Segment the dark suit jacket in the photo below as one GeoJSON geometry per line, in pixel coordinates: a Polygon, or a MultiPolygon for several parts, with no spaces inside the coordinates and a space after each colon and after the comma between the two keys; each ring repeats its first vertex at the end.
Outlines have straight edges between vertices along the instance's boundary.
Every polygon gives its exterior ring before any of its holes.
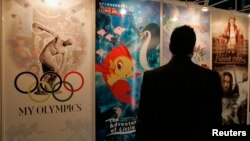
{"type": "Polygon", "coordinates": [[[221,125],[221,115],[222,107],[221,103],[222,89],[220,78],[218,72],[204,68],[193,63],[189,57],[185,56],[176,56],[171,59],[169,63],[157,69],[145,72],[143,78],[139,108],[138,118],[136,126],[136,141],[159,141],[176,140],[201,141],[207,140],[207,137],[212,135],[212,130],[210,129],[221,125]]]}

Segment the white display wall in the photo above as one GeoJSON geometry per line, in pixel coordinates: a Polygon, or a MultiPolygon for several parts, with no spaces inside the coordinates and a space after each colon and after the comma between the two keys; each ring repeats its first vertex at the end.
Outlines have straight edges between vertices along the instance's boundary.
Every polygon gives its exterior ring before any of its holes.
{"type": "MultiPolygon", "coordinates": [[[[0,137],[2,141],[27,141],[31,140],[40,141],[46,140],[75,141],[80,140],[95,141],[95,89],[94,70],[95,56],[95,1],[91,0],[76,0],[72,1],[64,0],[57,1],[56,3],[49,3],[57,7],[47,6],[46,0],[34,0],[30,1],[24,0],[2,0],[0,8],[0,15],[2,15],[1,25],[0,56],[0,86],[1,96],[0,100],[1,107],[0,111],[1,129],[1,135],[0,137]],[[45,28],[54,32],[58,35],[63,35],[62,39],[65,40],[70,37],[76,38],[75,46],[71,46],[67,60],[66,66],[60,74],[62,86],[58,92],[60,94],[55,94],[54,90],[46,93],[35,94],[36,91],[35,86],[36,78],[40,80],[44,73],[42,65],[45,62],[41,62],[39,57],[44,47],[54,39],[53,35],[46,33],[37,28],[33,23],[38,23],[45,28]],[[38,64],[39,68],[38,75],[31,75],[35,73],[29,68],[34,64],[38,64]]],[[[187,4],[179,2],[174,2],[170,0],[164,0],[161,4],[161,14],[163,14],[163,4],[170,4],[185,7],[189,9],[195,8],[196,9],[202,7],[194,4],[185,5],[187,4]]],[[[247,105],[247,124],[250,125],[250,120],[249,83],[244,88],[248,102],[247,105]]],[[[215,13],[232,13],[229,11],[212,8],[210,12],[210,17],[215,13]]],[[[209,67],[212,68],[212,31],[210,37],[210,60],[209,67]]],[[[163,31],[161,31],[161,54],[169,48],[162,48],[164,43],[163,31]]],[[[250,27],[248,18],[246,38],[249,47],[249,39],[250,27]]],[[[248,15],[233,12],[236,17],[244,18],[248,15]]],[[[217,30],[212,26],[213,20],[210,19],[210,31],[217,30]]],[[[164,29],[163,24],[164,21],[162,17],[161,22],[161,29],[164,29]]],[[[43,88],[48,87],[46,82],[42,82],[43,88]]],[[[160,56],[161,64],[164,65],[163,60],[163,55],[160,56]]],[[[248,73],[249,60],[246,69],[248,73]]],[[[247,75],[249,79],[249,73],[247,75]]]]}

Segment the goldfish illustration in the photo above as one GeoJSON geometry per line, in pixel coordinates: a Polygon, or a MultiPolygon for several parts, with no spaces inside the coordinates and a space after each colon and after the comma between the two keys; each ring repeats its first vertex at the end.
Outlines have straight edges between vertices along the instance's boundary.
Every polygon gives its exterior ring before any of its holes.
{"type": "Polygon", "coordinates": [[[122,102],[127,103],[125,104],[135,105],[135,97],[131,95],[130,96],[131,88],[131,87],[128,82],[123,79],[125,79],[131,77],[137,77],[141,74],[139,73],[134,73],[133,70],[134,65],[134,61],[130,54],[130,53],[127,48],[122,42],[119,47],[114,47],[109,53],[106,57],[101,65],[97,64],[95,65],[96,69],[97,72],[101,72],[105,81],[111,92],[115,97],[117,99],[122,102]]]}

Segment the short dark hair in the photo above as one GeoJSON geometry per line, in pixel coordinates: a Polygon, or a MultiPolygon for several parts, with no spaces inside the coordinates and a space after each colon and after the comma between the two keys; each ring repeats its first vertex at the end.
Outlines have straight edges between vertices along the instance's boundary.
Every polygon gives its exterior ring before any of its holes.
{"type": "Polygon", "coordinates": [[[183,25],[183,26],[178,27],[173,30],[175,31],[173,31],[170,39],[170,43],[169,47],[172,54],[179,55],[187,55],[191,53],[193,53],[194,48],[196,41],[196,35],[193,28],[187,25],[183,25]]]}

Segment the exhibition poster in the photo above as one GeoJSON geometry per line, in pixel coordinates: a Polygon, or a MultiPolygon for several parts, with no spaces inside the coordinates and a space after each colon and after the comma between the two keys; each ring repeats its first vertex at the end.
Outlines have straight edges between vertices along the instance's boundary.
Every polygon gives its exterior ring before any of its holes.
{"type": "Polygon", "coordinates": [[[91,22],[94,20],[94,9],[92,0],[76,0],[72,1],[64,0],[34,0],[30,1],[26,0],[6,0],[2,1],[3,18],[2,22],[3,29],[3,91],[3,135],[4,141],[40,141],[49,140],[72,141],[93,140],[93,124],[94,120],[92,111],[93,107],[93,84],[94,74],[89,68],[94,68],[94,60],[91,64],[93,51],[93,39],[94,27],[91,22]]]}
{"type": "Polygon", "coordinates": [[[182,25],[186,25],[190,26],[195,29],[196,37],[196,43],[193,56],[192,59],[196,64],[209,68],[211,68],[210,55],[211,50],[210,45],[210,12],[203,12],[199,9],[201,8],[197,8],[190,6],[184,6],[173,4],[168,3],[164,3],[163,6],[163,60],[163,64],[166,64],[171,58],[171,53],[169,50],[170,36],[175,28],[182,25]]]}
{"type": "Polygon", "coordinates": [[[159,67],[160,63],[159,57],[160,51],[160,2],[144,1],[102,0],[98,0],[96,4],[96,47],[95,58],[96,82],[95,86],[96,102],[96,139],[102,141],[127,141],[134,140],[135,132],[135,127],[138,109],[138,102],[140,98],[140,88],[144,70],[150,70],[159,67]]]}
{"type": "Polygon", "coordinates": [[[212,57],[213,69],[219,72],[221,76],[221,80],[223,89],[222,104],[222,110],[223,124],[225,125],[240,124],[247,125],[247,113],[248,115],[247,107],[249,91],[248,70],[248,41],[249,37],[248,30],[248,18],[242,16],[236,15],[230,12],[214,12],[212,16],[212,57]]]}

